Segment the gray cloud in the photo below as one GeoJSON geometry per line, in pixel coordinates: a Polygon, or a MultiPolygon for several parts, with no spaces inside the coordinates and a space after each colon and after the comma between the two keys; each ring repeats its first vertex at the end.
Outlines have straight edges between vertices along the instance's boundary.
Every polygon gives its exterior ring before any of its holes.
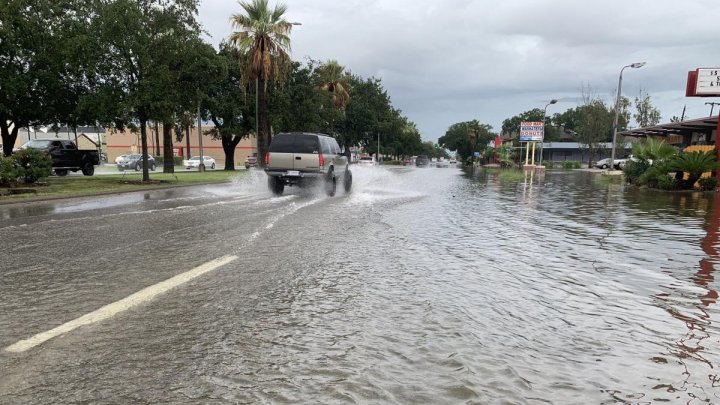
{"type": "MultiPolygon", "coordinates": [[[[307,56],[317,60],[336,59],[356,74],[381,78],[396,107],[417,124],[425,139],[436,140],[452,123],[472,119],[488,123],[498,131],[504,119],[533,108],[542,108],[550,98],[559,98],[561,102],[549,108],[548,113],[561,112],[576,105],[582,83],[589,83],[609,104],[613,101],[620,69],[631,62],[646,61],[647,65],[641,69],[625,69],[622,95],[633,98],[642,88],[649,93],[665,119],[682,113],[683,106],[687,105],[687,115],[693,117],[706,116],[710,111],[703,103],[709,100],[684,98],[686,71],[717,65],[716,3],[709,0],[637,0],[633,1],[509,0],[502,2],[451,0],[442,2],[422,0],[368,1],[288,0],[288,20],[302,23],[292,33],[294,59],[300,60],[307,56]]],[[[224,0],[204,0],[200,8],[200,19],[215,45],[230,34],[229,16],[241,10],[236,2],[224,0]]]]}

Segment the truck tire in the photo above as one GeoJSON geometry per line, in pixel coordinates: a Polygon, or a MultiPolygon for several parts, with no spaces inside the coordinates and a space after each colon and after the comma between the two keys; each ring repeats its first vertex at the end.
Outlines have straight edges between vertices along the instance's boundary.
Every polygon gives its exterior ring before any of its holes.
{"type": "Polygon", "coordinates": [[[330,171],[327,178],[326,178],[324,186],[325,186],[325,191],[327,196],[332,197],[335,195],[337,186],[336,181],[336,179],[333,171],[330,171]]]}
{"type": "Polygon", "coordinates": [[[66,169],[57,169],[54,171],[56,175],[61,177],[66,176],[67,176],[68,172],[68,170],[66,169]]]}
{"type": "Polygon", "coordinates": [[[82,171],[83,175],[88,176],[93,176],[94,172],[94,166],[92,163],[88,162],[82,167],[82,171]]]}
{"type": "Polygon", "coordinates": [[[269,176],[268,179],[268,186],[270,190],[274,195],[279,196],[283,194],[284,188],[284,182],[279,179],[281,178],[273,176],[269,176]]]}
{"type": "Polygon", "coordinates": [[[349,193],[351,191],[352,183],[352,172],[348,169],[347,169],[343,178],[343,184],[345,193],[349,193]]]}

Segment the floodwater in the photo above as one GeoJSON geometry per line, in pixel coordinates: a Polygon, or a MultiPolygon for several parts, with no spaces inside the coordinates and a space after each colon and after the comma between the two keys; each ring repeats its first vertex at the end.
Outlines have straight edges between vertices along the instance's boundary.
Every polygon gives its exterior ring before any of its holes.
{"type": "MultiPolygon", "coordinates": [[[[191,245],[171,242],[180,231],[213,223],[207,244],[219,254],[234,249],[243,259],[139,310],[70,333],[24,355],[0,355],[0,365],[12,378],[0,383],[0,402],[293,403],[609,403],[720,403],[720,332],[716,272],[720,226],[720,198],[711,194],[670,194],[632,189],[589,172],[549,172],[543,176],[511,178],[485,171],[466,173],[456,168],[355,168],[353,193],[329,198],[288,188],[284,197],[269,197],[262,179],[221,189],[125,195],[92,202],[0,209],[0,217],[14,224],[0,233],[3,238],[13,236],[22,221],[38,227],[81,221],[87,227],[95,213],[109,221],[118,212],[132,213],[130,228],[143,226],[143,210],[152,211],[154,227],[191,218],[184,228],[167,226],[157,249],[139,240],[141,260],[152,263],[152,255],[173,255],[191,245]],[[175,218],[157,219],[159,215],[179,215],[175,218]]],[[[78,302],[98,288],[95,284],[71,291],[78,302]]],[[[103,302],[65,307],[64,311],[86,313],[103,302]]],[[[149,284],[129,277],[122,282],[133,292],[149,284]]],[[[28,333],[19,331],[4,339],[0,331],[0,343],[6,345],[28,333]]],[[[13,331],[21,327],[0,315],[0,326],[13,331]]],[[[105,283],[113,292],[124,287],[105,283]]]]}

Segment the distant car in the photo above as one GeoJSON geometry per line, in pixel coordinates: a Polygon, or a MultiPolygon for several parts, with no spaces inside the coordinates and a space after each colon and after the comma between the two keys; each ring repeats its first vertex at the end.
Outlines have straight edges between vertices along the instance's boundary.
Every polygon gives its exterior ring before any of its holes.
{"type": "Polygon", "coordinates": [[[449,161],[450,164],[452,165],[457,163],[457,162],[455,158],[451,158],[449,161]]]}
{"type": "MultiPolygon", "coordinates": [[[[194,156],[189,159],[183,161],[183,165],[187,169],[198,168],[200,164],[200,156],[194,156]]],[[[207,156],[203,156],[202,160],[206,168],[215,169],[216,165],[214,158],[207,156]]]]}
{"type": "Polygon", "coordinates": [[[364,156],[366,157],[360,157],[356,164],[359,166],[374,166],[377,164],[374,158],[375,157],[368,156],[364,156]]]}
{"type": "Polygon", "coordinates": [[[251,156],[246,157],[244,164],[246,169],[248,169],[251,167],[257,167],[258,165],[257,155],[255,154],[254,154],[251,156]]]}
{"type": "Polygon", "coordinates": [[[403,161],[403,165],[406,166],[412,165],[413,164],[413,160],[410,158],[405,158],[403,161]]]}
{"type": "Polygon", "coordinates": [[[610,158],[606,158],[598,161],[594,164],[594,167],[602,169],[606,169],[609,168],[610,164],[610,158]]]}
{"type": "MultiPolygon", "coordinates": [[[[124,155],[118,158],[120,160],[117,164],[118,171],[131,170],[139,171],[143,169],[143,162],[142,155],[138,154],[132,154],[130,155],[124,155]]],[[[156,167],[156,162],[152,156],[147,156],[148,166],[149,170],[155,171],[156,167]]]]}
{"type": "Polygon", "coordinates": [[[121,161],[127,159],[127,156],[129,155],[121,155],[115,158],[115,164],[117,164],[121,161]]]}
{"type": "Polygon", "coordinates": [[[436,167],[439,168],[447,168],[450,166],[449,161],[443,159],[439,159],[436,163],[436,167]]]}
{"type": "Polygon", "coordinates": [[[426,155],[419,155],[416,159],[416,166],[419,167],[428,167],[430,162],[430,161],[426,155]]]}

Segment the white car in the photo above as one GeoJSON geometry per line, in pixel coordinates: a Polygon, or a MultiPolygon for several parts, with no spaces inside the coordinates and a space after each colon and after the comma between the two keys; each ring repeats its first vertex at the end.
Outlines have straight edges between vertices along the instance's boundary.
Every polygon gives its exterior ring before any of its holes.
{"type": "Polygon", "coordinates": [[[356,164],[359,166],[374,166],[377,164],[374,158],[374,157],[367,156],[365,157],[360,157],[356,164]]]}
{"type": "MultiPolygon", "coordinates": [[[[198,168],[200,164],[200,156],[194,156],[189,159],[183,161],[183,166],[187,169],[198,168]]],[[[215,159],[209,156],[202,156],[202,162],[206,168],[215,169],[216,165],[215,159]]]]}
{"type": "Polygon", "coordinates": [[[123,161],[127,160],[127,159],[129,155],[121,155],[117,157],[116,156],[115,163],[116,165],[123,161]]]}

